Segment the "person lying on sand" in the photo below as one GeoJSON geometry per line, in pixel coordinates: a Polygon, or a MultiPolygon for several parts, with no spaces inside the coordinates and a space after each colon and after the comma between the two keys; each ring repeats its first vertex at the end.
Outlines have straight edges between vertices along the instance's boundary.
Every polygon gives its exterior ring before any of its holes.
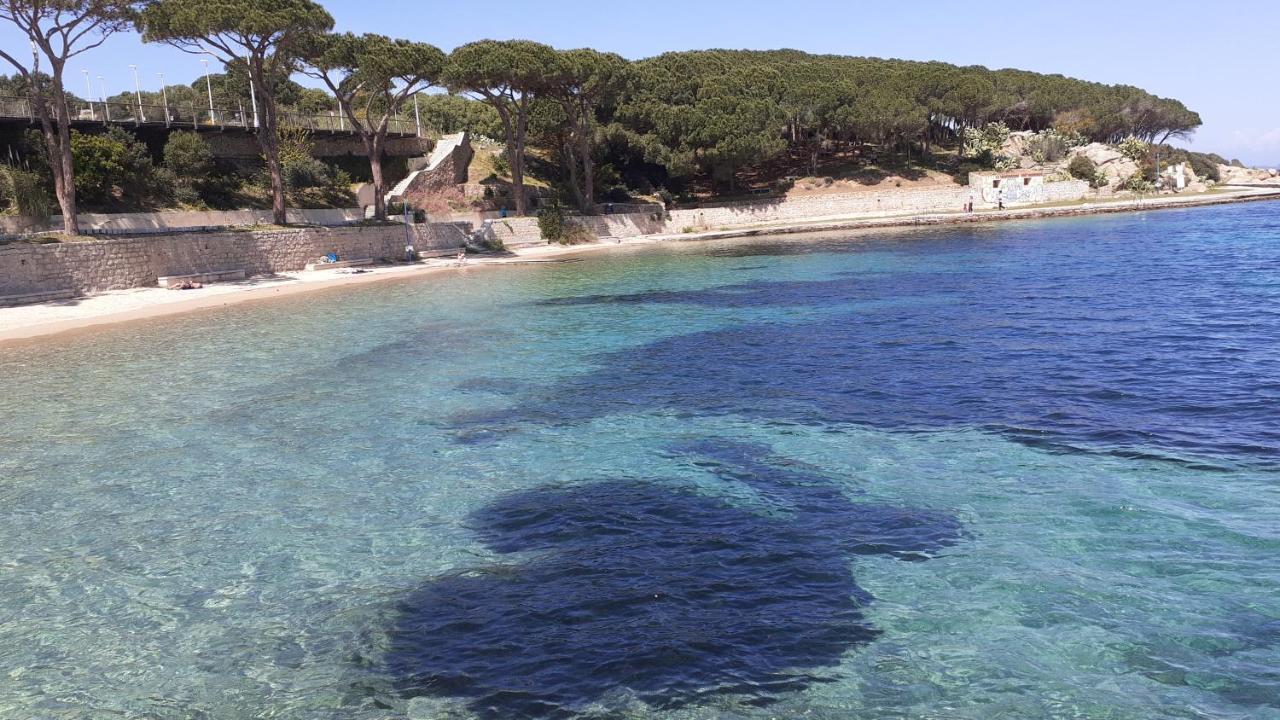
{"type": "Polygon", "coordinates": [[[200,289],[204,286],[200,283],[189,280],[184,280],[181,284],[174,286],[170,286],[169,289],[178,290],[185,290],[200,289]]]}

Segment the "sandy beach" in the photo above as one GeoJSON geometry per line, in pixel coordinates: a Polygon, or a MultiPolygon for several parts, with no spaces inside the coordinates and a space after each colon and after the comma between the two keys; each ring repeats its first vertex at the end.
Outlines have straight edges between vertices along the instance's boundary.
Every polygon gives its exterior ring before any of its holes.
{"type": "Polygon", "coordinates": [[[996,222],[1192,207],[1252,201],[1280,199],[1280,188],[1241,188],[1209,194],[1088,203],[1057,207],[1036,207],[983,212],[909,215],[878,217],[817,218],[808,222],[754,225],[699,233],[656,235],[571,246],[548,245],[519,248],[499,256],[471,256],[461,268],[453,258],[436,258],[409,265],[371,267],[360,272],[345,270],[300,271],[207,286],[200,289],[182,291],[151,287],[106,292],[91,296],[0,309],[0,345],[78,331],[103,325],[139,321],[166,316],[374,282],[413,279],[440,272],[460,272],[497,265],[549,262],[564,256],[629,245],[781,234],[924,225],[996,222]]]}

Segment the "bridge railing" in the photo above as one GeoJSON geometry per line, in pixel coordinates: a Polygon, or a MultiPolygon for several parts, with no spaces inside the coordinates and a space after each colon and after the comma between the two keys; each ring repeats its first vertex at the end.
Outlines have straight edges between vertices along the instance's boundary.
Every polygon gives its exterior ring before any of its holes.
{"type": "MultiPolygon", "coordinates": [[[[93,123],[201,129],[220,129],[233,128],[251,130],[258,127],[262,118],[255,116],[251,108],[224,109],[203,107],[192,104],[173,103],[167,106],[131,103],[127,102],[69,101],[69,112],[73,123],[93,123]]],[[[352,132],[351,122],[335,111],[328,114],[306,114],[287,112],[279,114],[280,127],[296,127],[315,132],[352,132]]],[[[38,119],[28,98],[0,97],[0,118],[25,119],[31,123],[38,119]]],[[[419,130],[414,120],[392,119],[388,127],[389,134],[400,136],[415,136],[419,130]]]]}

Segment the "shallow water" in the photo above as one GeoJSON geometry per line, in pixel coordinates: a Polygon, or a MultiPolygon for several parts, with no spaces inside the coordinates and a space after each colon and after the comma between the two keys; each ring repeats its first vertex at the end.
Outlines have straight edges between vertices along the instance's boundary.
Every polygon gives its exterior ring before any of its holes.
{"type": "Polygon", "coordinates": [[[131,718],[778,718],[1280,718],[1280,204],[1267,204],[1004,225],[624,248],[568,264],[489,268],[242,306],[0,349],[6,391],[0,428],[0,718],[131,718]]]}

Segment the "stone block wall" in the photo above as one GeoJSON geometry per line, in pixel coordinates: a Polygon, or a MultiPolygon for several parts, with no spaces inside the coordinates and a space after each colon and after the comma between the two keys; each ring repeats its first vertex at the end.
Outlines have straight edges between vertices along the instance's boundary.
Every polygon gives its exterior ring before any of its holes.
{"type": "MultiPolygon", "coordinates": [[[[86,232],[90,230],[106,233],[122,233],[171,230],[193,228],[231,227],[273,223],[271,210],[233,210],[229,211],[179,211],[144,213],[78,213],[81,228],[86,232]]],[[[340,225],[360,220],[364,217],[358,209],[287,209],[289,223],[325,225],[340,225]]],[[[62,227],[62,215],[56,215],[48,218],[39,218],[20,216],[0,217],[0,235],[52,231],[60,231],[62,227]]]]}
{"type": "MultiPolygon", "coordinates": [[[[241,269],[251,276],[301,270],[306,264],[332,252],[343,258],[402,258],[407,238],[403,225],[333,228],[305,228],[239,232],[233,231],[109,239],[41,245],[19,243],[0,247],[0,296],[68,290],[81,294],[155,285],[157,277],[241,269]]],[[[466,233],[453,226],[411,225],[416,250],[425,254],[454,251],[465,242],[466,233]]]]}
{"type": "MultiPolygon", "coordinates": [[[[961,212],[967,202],[973,201],[978,209],[994,207],[994,203],[985,202],[980,191],[965,186],[939,189],[869,192],[810,196],[672,210],[663,218],[655,212],[577,217],[572,221],[588,226],[599,238],[623,238],[644,235],[710,230],[779,222],[951,212],[961,212]]],[[[1023,194],[1005,198],[1006,207],[1078,200],[1086,196],[1090,188],[1084,180],[1030,185],[1023,194]]],[[[484,230],[487,237],[500,240],[510,248],[543,243],[535,218],[526,217],[484,221],[484,230]]]]}

